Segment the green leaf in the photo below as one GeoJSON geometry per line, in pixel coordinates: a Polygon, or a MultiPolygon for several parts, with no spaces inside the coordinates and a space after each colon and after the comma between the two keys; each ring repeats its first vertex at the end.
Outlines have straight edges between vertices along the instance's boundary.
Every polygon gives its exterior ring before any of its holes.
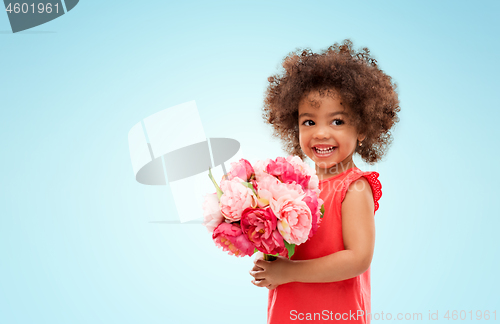
{"type": "Polygon", "coordinates": [[[256,196],[257,196],[257,193],[254,188],[252,183],[248,182],[242,182],[243,185],[251,189],[256,196]]]}
{"type": "Polygon", "coordinates": [[[209,166],[209,177],[213,183],[216,189],[218,198],[220,201],[220,197],[224,194],[223,193],[219,186],[213,177],[213,176],[211,172],[211,168],[209,166]]]}
{"type": "Polygon", "coordinates": [[[325,211],[324,204],[322,205],[320,210],[321,214],[320,218],[324,218],[323,217],[325,211]]]}
{"type": "Polygon", "coordinates": [[[257,253],[258,251],[258,249],[256,248],[254,248],[254,253],[257,253]]]}
{"type": "Polygon", "coordinates": [[[291,244],[284,240],[285,246],[288,251],[288,258],[291,258],[293,255],[295,251],[295,244],[291,244]]]}

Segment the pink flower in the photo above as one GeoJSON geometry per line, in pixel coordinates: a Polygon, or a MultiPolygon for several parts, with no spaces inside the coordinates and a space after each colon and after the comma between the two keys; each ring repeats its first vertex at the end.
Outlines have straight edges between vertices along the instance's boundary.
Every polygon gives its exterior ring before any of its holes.
{"type": "Polygon", "coordinates": [[[257,192],[258,188],[258,183],[255,179],[251,179],[250,182],[252,185],[255,191],[256,190],[257,192]]]}
{"type": "Polygon", "coordinates": [[[312,227],[312,215],[310,210],[306,203],[301,199],[305,196],[301,196],[295,199],[290,199],[287,196],[279,197],[274,206],[273,210],[278,217],[279,218],[277,226],[280,233],[288,243],[298,245],[305,242],[308,238],[312,227]],[[279,209],[279,213],[276,213],[275,209],[279,209]]]}
{"type": "Polygon", "coordinates": [[[276,177],[281,181],[285,183],[292,183],[294,182],[300,185],[305,189],[308,188],[308,184],[310,176],[303,173],[298,168],[296,171],[295,167],[284,158],[282,157],[277,157],[275,161],[271,160],[265,169],[267,173],[276,177]]]}
{"type": "Polygon", "coordinates": [[[222,215],[231,222],[239,221],[243,210],[249,207],[257,207],[257,198],[251,189],[243,185],[242,182],[244,182],[241,178],[235,177],[230,180],[222,180],[220,186],[223,194],[220,198],[220,207],[222,215]]]}
{"type": "Polygon", "coordinates": [[[232,162],[231,165],[231,169],[229,173],[226,175],[228,176],[227,180],[231,180],[236,177],[237,177],[244,180],[242,181],[248,182],[254,174],[254,170],[250,162],[245,159],[241,159],[237,162],[232,162]]]}
{"type": "Polygon", "coordinates": [[[303,197],[305,194],[300,185],[293,183],[283,183],[275,177],[268,174],[264,172],[261,174],[259,182],[259,187],[257,191],[258,195],[258,206],[262,208],[270,205],[276,216],[279,211],[276,206],[276,200],[281,197],[286,197],[292,200],[299,197],[303,197]]]}
{"type": "Polygon", "coordinates": [[[257,192],[258,192],[257,206],[260,208],[263,208],[269,206],[270,200],[271,202],[273,198],[271,192],[263,188],[259,188],[257,192]]]}
{"type": "Polygon", "coordinates": [[[273,198],[276,199],[285,195],[289,195],[294,198],[301,196],[305,194],[301,186],[293,182],[291,183],[283,183],[277,179],[277,178],[266,173],[263,173],[259,181],[259,192],[262,190],[266,190],[270,192],[273,198]]]}
{"type": "Polygon", "coordinates": [[[258,198],[258,207],[262,208],[268,206],[273,197],[271,190],[272,187],[274,191],[283,184],[276,178],[264,172],[260,174],[260,180],[257,182],[259,183],[257,188],[258,198]]]}
{"type": "Polygon", "coordinates": [[[219,205],[219,200],[217,196],[217,192],[212,194],[205,195],[205,199],[202,206],[203,208],[204,221],[203,225],[205,225],[208,231],[212,233],[217,226],[225,220],[220,210],[219,205]]]}
{"type": "MultiPolygon", "coordinates": [[[[307,185],[308,186],[303,189],[317,189],[319,186],[319,179],[316,173],[316,170],[312,168],[299,157],[297,156],[291,155],[286,158],[286,160],[291,164],[292,164],[296,172],[298,172],[306,176],[310,176],[309,181],[307,185]]],[[[319,195],[320,191],[318,192],[317,190],[317,194],[319,195]]]]}
{"type": "Polygon", "coordinates": [[[256,180],[259,181],[261,176],[265,171],[270,161],[272,161],[272,160],[268,158],[265,160],[259,160],[254,163],[254,168],[256,180]]]}
{"type": "Polygon", "coordinates": [[[285,248],[282,252],[279,253],[279,255],[284,257],[288,258],[288,249],[285,248]]]}
{"type": "Polygon", "coordinates": [[[258,199],[257,203],[260,208],[265,207],[270,204],[273,209],[273,212],[277,215],[278,210],[273,208],[273,202],[276,202],[276,199],[283,196],[287,196],[291,199],[306,195],[302,189],[302,186],[294,183],[284,183],[280,181],[275,177],[264,172],[260,175],[259,186],[257,191],[258,199]]]}
{"type": "Polygon", "coordinates": [[[214,231],[212,237],[216,245],[220,247],[231,255],[242,257],[247,255],[250,256],[254,254],[254,248],[253,244],[249,241],[247,236],[243,233],[241,229],[240,224],[236,223],[228,223],[224,222],[217,226],[214,231]]]}
{"type": "Polygon", "coordinates": [[[258,250],[267,254],[274,254],[282,252],[285,247],[283,238],[277,229],[277,218],[269,207],[264,209],[256,208],[258,209],[248,208],[243,211],[241,219],[241,226],[243,231],[258,250]]]}
{"type": "Polygon", "coordinates": [[[306,196],[301,200],[306,203],[310,210],[312,215],[312,225],[311,230],[309,234],[309,238],[313,236],[316,232],[321,220],[320,215],[321,217],[321,207],[323,204],[323,200],[319,198],[318,197],[314,190],[307,189],[306,192],[306,196]]]}

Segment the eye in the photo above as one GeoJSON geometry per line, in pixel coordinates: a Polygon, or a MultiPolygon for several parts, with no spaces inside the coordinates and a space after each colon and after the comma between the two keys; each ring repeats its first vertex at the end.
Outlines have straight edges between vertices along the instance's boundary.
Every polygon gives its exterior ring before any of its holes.
{"type": "Polygon", "coordinates": [[[315,123],[311,120],[307,120],[302,123],[302,124],[307,126],[311,126],[312,125],[308,125],[305,123],[310,122],[315,123]]]}
{"type": "Polygon", "coordinates": [[[333,123],[338,122],[340,123],[336,124],[338,126],[344,124],[344,121],[341,119],[335,119],[334,118],[333,123]]]}

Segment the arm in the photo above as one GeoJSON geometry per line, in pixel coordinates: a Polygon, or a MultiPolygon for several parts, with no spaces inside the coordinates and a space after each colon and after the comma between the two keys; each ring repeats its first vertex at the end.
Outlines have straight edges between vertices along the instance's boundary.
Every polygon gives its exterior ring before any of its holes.
{"type": "Polygon", "coordinates": [[[298,260],[290,265],[290,280],[302,282],[330,282],[343,280],[355,277],[366,271],[370,267],[374,249],[375,236],[374,213],[374,206],[373,195],[368,182],[363,176],[350,185],[342,204],[342,228],[344,244],[345,249],[329,255],[320,258],[308,260],[298,260]]]}
{"type": "Polygon", "coordinates": [[[259,258],[255,260],[255,264],[264,270],[255,270],[250,273],[256,278],[255,284],[262,287],[270,285],[274,287],[287,282],[331,282],[343,280],[358,276],[369,268],[373,255],[375,236],[374,213],[374,203],[370,185],[365,178],[361,177],[350,185],[342,204],[342,230],[345,250],[340,251],[323,257],[309,260],[291,260],[281,257],[274,261],[265,261],[259,258]]]}

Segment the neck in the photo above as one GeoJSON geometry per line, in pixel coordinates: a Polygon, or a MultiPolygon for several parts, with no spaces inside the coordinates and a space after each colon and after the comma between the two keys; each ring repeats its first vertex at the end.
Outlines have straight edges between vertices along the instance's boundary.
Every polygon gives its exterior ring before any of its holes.
{"type": "Polygon", "coordinates": [[[356,167],[356,166],[352,160],[352,158],[349,158],[344,161],[338,163],[328,168],[322,168],[317,165],[316,166],[316,172],[319,179],[320,180],[324,180],[335,176],[351,168],[356,167]]]}

